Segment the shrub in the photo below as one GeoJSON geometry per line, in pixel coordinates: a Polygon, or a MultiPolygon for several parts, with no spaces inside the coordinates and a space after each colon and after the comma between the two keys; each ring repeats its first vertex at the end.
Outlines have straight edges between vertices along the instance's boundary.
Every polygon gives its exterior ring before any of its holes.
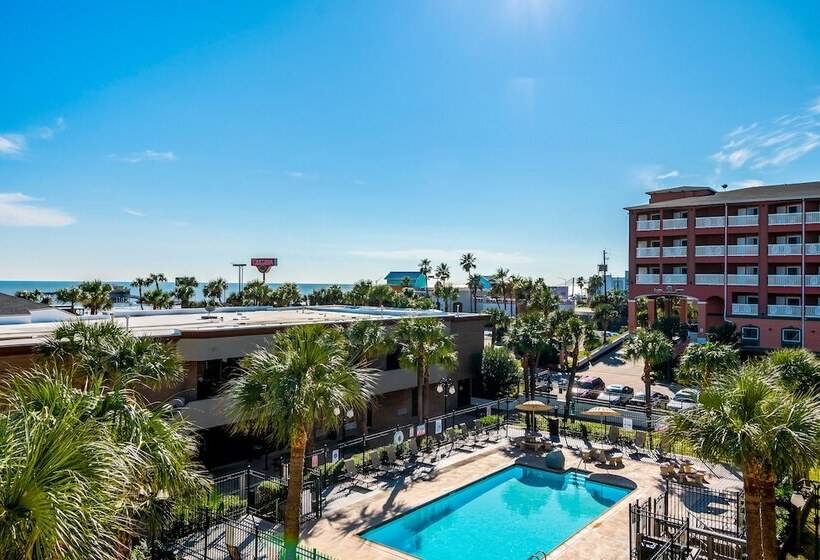
{"type": "Polygon", "coordinates": [[[513,393],[518,386],[522,375],[522,369],[520,363],[505,347],[489,347],[484,350],[482,359],[481,370],[482,384],[486,395],[493,398],[497,398],[513,393]]]}
{"type": "Polygon", "coordinates": [[[482,427],[486,427],[495,426],[502,420],[502,416],[498,415],[487,415],[476,420],[482,427]]]}
{"type": "Polygon", "coordinates": [[[256,507],[261,511],[273,511],[278,501],[284,500],[287,494],[287,489],[286,485],[278,481],[272,480],[267,480],[260,483],[256,488],[256,507]]]}

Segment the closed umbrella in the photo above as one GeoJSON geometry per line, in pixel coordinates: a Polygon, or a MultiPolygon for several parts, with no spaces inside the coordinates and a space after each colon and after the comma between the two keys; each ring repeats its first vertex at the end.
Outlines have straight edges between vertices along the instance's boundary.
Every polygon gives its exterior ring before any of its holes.
{"type": "Polygon", "coordinates": [[[601,407],[594,407],[584,412],[585,415],[595,417],[601,417],[602,431],[603,431],[604,418],[610,416],[616,417],[622,415],[617,410],[607,407],[599,406],[601,407]]]}

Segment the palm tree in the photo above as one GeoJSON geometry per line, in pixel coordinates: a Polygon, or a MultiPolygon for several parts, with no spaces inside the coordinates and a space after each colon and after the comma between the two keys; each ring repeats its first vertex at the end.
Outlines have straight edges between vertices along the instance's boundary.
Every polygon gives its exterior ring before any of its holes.
{"type": "Polygon", "coordinates": [[[556,327],[556,334],[569,349],[570,354],[572,358],[566,389],[566,403],[564,409],[564,419],[568,420],[571,409],[571,405],[573,397],[573,387],[576,376],[580,350],[591,333],[591,329],[590,325],[574,314],[556,327]]]}
{"type": "Polygon", "coordinates": [[[460,261],[460,267],[464,270],[467,275],[468,281],[470,277],[472,270],[476,269],[477,265],[477,260],[474,254],[469,251],[461,256],[460,261]]]}
{"type": "Polygon", "coordinates": [[[143,304],[143,288],[150,286],[152,282],[151,280],[147,278],[137,277],[131,282],[131,286],[138,288],[138,301],[140,305],[140,309],[144,309],[143,304]]]}
{"type": "Polygon", "coordinates": [[[603,288],[603,278],[599,275],[593,275],[588,279],[587,284],[587,292],[588,306],[592,307],[592,300],[595,295],[603,288]]]}
{"type": "Polygon", "coordinates": [[[708,387],[716,377],[724,373],[738,368],[740,363],[738,350],[730,345],[710,341],[703,344],[690,344],[681,357],[678,373],[679,381],[686,384],[697,385],[703,388],[708,387]]]}
{"type": "Polygon", "coordinates": [[[446,284],[449,279],[451,275],[449,267],[446,263],[440,263],[436,268],[435,276],[442,283],[446,284]]]}
{"type": "Polygon", "coordinates": [[[524,390],[525,398],[530,399],[535,398],[537,364],[541,354],[549,347],[549,341],[546,322],[541,314],[527,313],[514,319],[511,323],[505,338],[506,345],[522,360],[525,369],[524,384],[524,390]]]}
{"type": "Polygon", "coordinates": [[[337,425],[340,411],[364,412],[372,393],[372,375],[361,364],[352,361],[348,344],[341,330],[321,325],[306,325],[290,328],[275,335],[269,348],[256,350],[241,361],[242,374],[227,382],[223,394],[227,399],[227,413],[233,422],[232,428],[237,432],[288,443],[290,448],[290,464],[284,526],[284,541],[287,560],[295,560],[298,542],[305,452],[314,428],[332,429],[337,425]]]}
{"type": "Polygon", "coordinates": [[[662,332],[654,330],[641,329],[627,341],[624,347],[624,357],[635,362],[643,361],[643,374],[641,379],[644,383],[644,389],[646,397],[645,415],[651,446],[652,440],[652,408],[651,387],[653,380],[652,369],[665,363],[672,358],[672,346],[670,342],[662,332]]]}
{"type": "Polygon", "coordinates": [[[431,317],[402,319],[396,326],[393,335],[400,351],[400,363],[403,368],[415,369],[417,378],[417,406],[416,415],[420,421],[427,417],[429,394],[430,368],[437,365],[449,370],[458,366],[458,355],[452,335],[448,334],[443,323],[438,319],[431,317]]]}
{"type": "Polygon", "coordinates": [[[494,344],[499,342],[499,333],[502,329],[506,329],[509,325],[511,318],[506,313],[506,312],[499,308],[491,308],[484,311],[489,317],[489,322],[491,330],[491,342],[494,344]]]}
{"type": "Polygon", "coordinates": [[[432,267],[430,259],[426,258],[423,258],[418,265],[419,271],[425,278],[425,289],[427,297],[429,298],[429,276],[432,272],[432,267]]]}
{"type": "Polygon", "coordinates": [[[227,281],[220,277],[208,282],[203,289],[203,296],[207,299],[216,301],[222,306],[224,295],[228,287],[227,281]]]}
{"type": "Polygon", "coordinates": [[[784,348],[772,352],[766,357],[767,364],[780,379],[785,386],[795,392],[806,392],[815,393],[820,387],[820,361],[815,354],[804,348],[784,348]]]}
{"type": "Polygon", "coordinates": [[[265,305],[269,303],[271,298],[271,288],[260,280],[252,280],[243,286],[243,298],[248,304],[257,306],[261,305],[265,305]]]}
{"type": "Polygon", "coordinates": [[[369,295],[369,300],[379,307],[381,307],[392,299],[395,293],[387,284],[376,284],[371,287],[369,295]]]}
{"type": "Polygon", "coordinates": [[[111,285],[98,280],[82,282],[79,286],[82,296],[81,302],[84,307],[89,310],[90,314],[94,315],[99,313],[99,311],[110,309],[113,305],[111,301],[110,296],[112,289],[111,285]]]}
{"type": "Polygon", "coordinates": [[[609,303],[601,303],[594,307],[593,315],[595,319],[601,326],[603,333],[603,343],[606,344],[607,340],[607,335],[608,329],[612,321],[616,320],[618,316],[617,310],[609,303]]]}
{"type": "Polygon", "coordinates": [[[492,290],[496,297],[496,298],[501,297],[504,309],[506,310],[507,280],[510,269],[498,268],[496,272],[491,278],[492,286],[492,290]]]}
{"type": "Polygon", "coordinates": [[[151,308],[155,310],[162,309],[170,309],[173,307],[174,303],[172,294],[159,289],[155,289],[147,292],[144,296],[144,301],[153,307],[151,308]]]}
{"type": "Polygon", "coordinates": [[[59,301],[70,304],[70,312],[75,313],[75,305],[83,300],[83,292],[77,287],[72,287],[70,288],[57,289],[56,296],[59,301]]]}
{"type": "Polygon", "coordinates": [[[167,280],[166,276],[162,273],[150,273],[148,277],[149,282],[154,283],[156,291],[160,289],[159,282],[166,282],[167,280]]]}
{"type": "Polygon", "coordinates": [[[579,290],[579,296],[583,291],[585,286],[585,282],[584,278],[579,276],[577,279],[576,284],[578,286],[579,290]]]}
{"type": "Polygon", "coordinates": [[[481,275],[477,274],[470,274],[468,280],[467,286],[470,291],[471,295],[472,308],[472,312],[475,313],[477,309],[477,294],[481,287],[482,283],[482,279],[481,275]]]}
{"type": "Polygon", "coordinates": [[[351,346],[351,353],[360,357],[365,360],[370,361],[375,359],[379,356],[389,352],[396,346],[390,333],[380,324],[374,321],[362,320],[354,323],[347,328],[345,332],[349,343],[351,346]]]}
{"type": "Polygon", "coordinates": [[[178,277],[175,282],[175,286],[174,295],[179,299],[181,307],[186,308],[191,306],[191,300],[195,294],[195,289],[200,285],[194,277],[178,277]]]}
{"type": "Polygon", "coordinates": [[[551,289],[542,282],[539,282],[534,285],[531,293],[528,299],[527,306],[529,310],[541,312],[546,318],[559,309],[560,305],[560,299],[551,289]]]}
{"type": "Polygon", "coordinates": [[[444,302],[445,311],[450,311],[450,304],[458,300],[459,293],[457,288],[451,285],[443,285],[441,291],[441,296],[444,302]]]}
{"type": "Polygon", "coordinates": [[[795,394],[781,385],[770,364],[751,362],[738,371],[731,371],[718,377],[701,393],[697,406],[670,417],[668,432],[672,441],[686,442],[693,447],[695,455],[706,460],[730,463],[742,469],[745,493],[747,555],[750,559],[771,560],[778,558],[776,537],[775,486],[781,477],[806,472],[820,461],[820,400],[814,395],[805,393],[795,394]]]}

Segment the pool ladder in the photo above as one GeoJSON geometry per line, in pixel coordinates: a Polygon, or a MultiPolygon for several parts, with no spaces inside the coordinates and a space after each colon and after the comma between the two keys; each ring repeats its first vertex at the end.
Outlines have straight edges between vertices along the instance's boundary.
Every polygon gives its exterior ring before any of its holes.
{"type": "Polygon", "coordinates": [[[529,557],[528,560],[545,560],[547,557],[547,553],[545,552],[538,551],[529,557]]]}

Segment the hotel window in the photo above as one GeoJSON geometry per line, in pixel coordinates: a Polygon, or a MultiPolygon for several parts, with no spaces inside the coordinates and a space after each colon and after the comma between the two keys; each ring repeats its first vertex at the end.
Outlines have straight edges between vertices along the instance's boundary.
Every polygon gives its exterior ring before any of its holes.
{"type": "Polygon", "coordinates": [[[775,305],[800,306],[800,296],[775,296],[775,305]]]}
{"type": "Polygon", "coordinates": [[[784,328],[781,332],[781,340],[782,344],[787,345],[799,345],[801,341],[801,333],[800,329],[792,328],[784,328]]]}
{"type": "Polygon", "coordinates": [[[794,204],[790,205],[777,207],[776,212],[778,214],[793,214],[800,213],[800,204],[794,204]]]}
{"type": "Polygon", "coordinates": [[[776,275],[799,276],[801,272],[799,266],[776,266],[776,275]]]}
{"type": "Polygon", "coordinates": [[[759,303],[759,299],[757,295],[747,295],[737,295],[737,303],[744,304],[751,304],[756,305],[759,303]]]}
{"type": "Polygon", "coordinates": [[[750,343],[755,343],[755,344],[759,342],[759,328],[756,326],[743,326],[741,329],[741,338],[743,342],[750,343]]]}
{"type": "Polygon", "coordinates": [[[738,214],[736,214],[740,216],[753,215],[758,215],[759,211],[758,207],[749,207],[745,208],[739,208],[738,210],[738,214]]]}
{"type": "Polygon", "coordinates": [[[673,211],[672,214],[672,218],[675,219],[683,219],[688,217],[688,212],[686,211],[673,211]]]}
{"type": "Polygon", "coordinates": [[[742,237],[738,238],[736,244],[744,246],[746,245],[757,246],[759,242],[758,236],[748,236],[746,237],[742,237]]]}
{"type": "Polygon", "coordinates": [[[758,275],[758,266],[747,265],[745,266],[738,266],[736,274],[740,275],[758,275]]]}

